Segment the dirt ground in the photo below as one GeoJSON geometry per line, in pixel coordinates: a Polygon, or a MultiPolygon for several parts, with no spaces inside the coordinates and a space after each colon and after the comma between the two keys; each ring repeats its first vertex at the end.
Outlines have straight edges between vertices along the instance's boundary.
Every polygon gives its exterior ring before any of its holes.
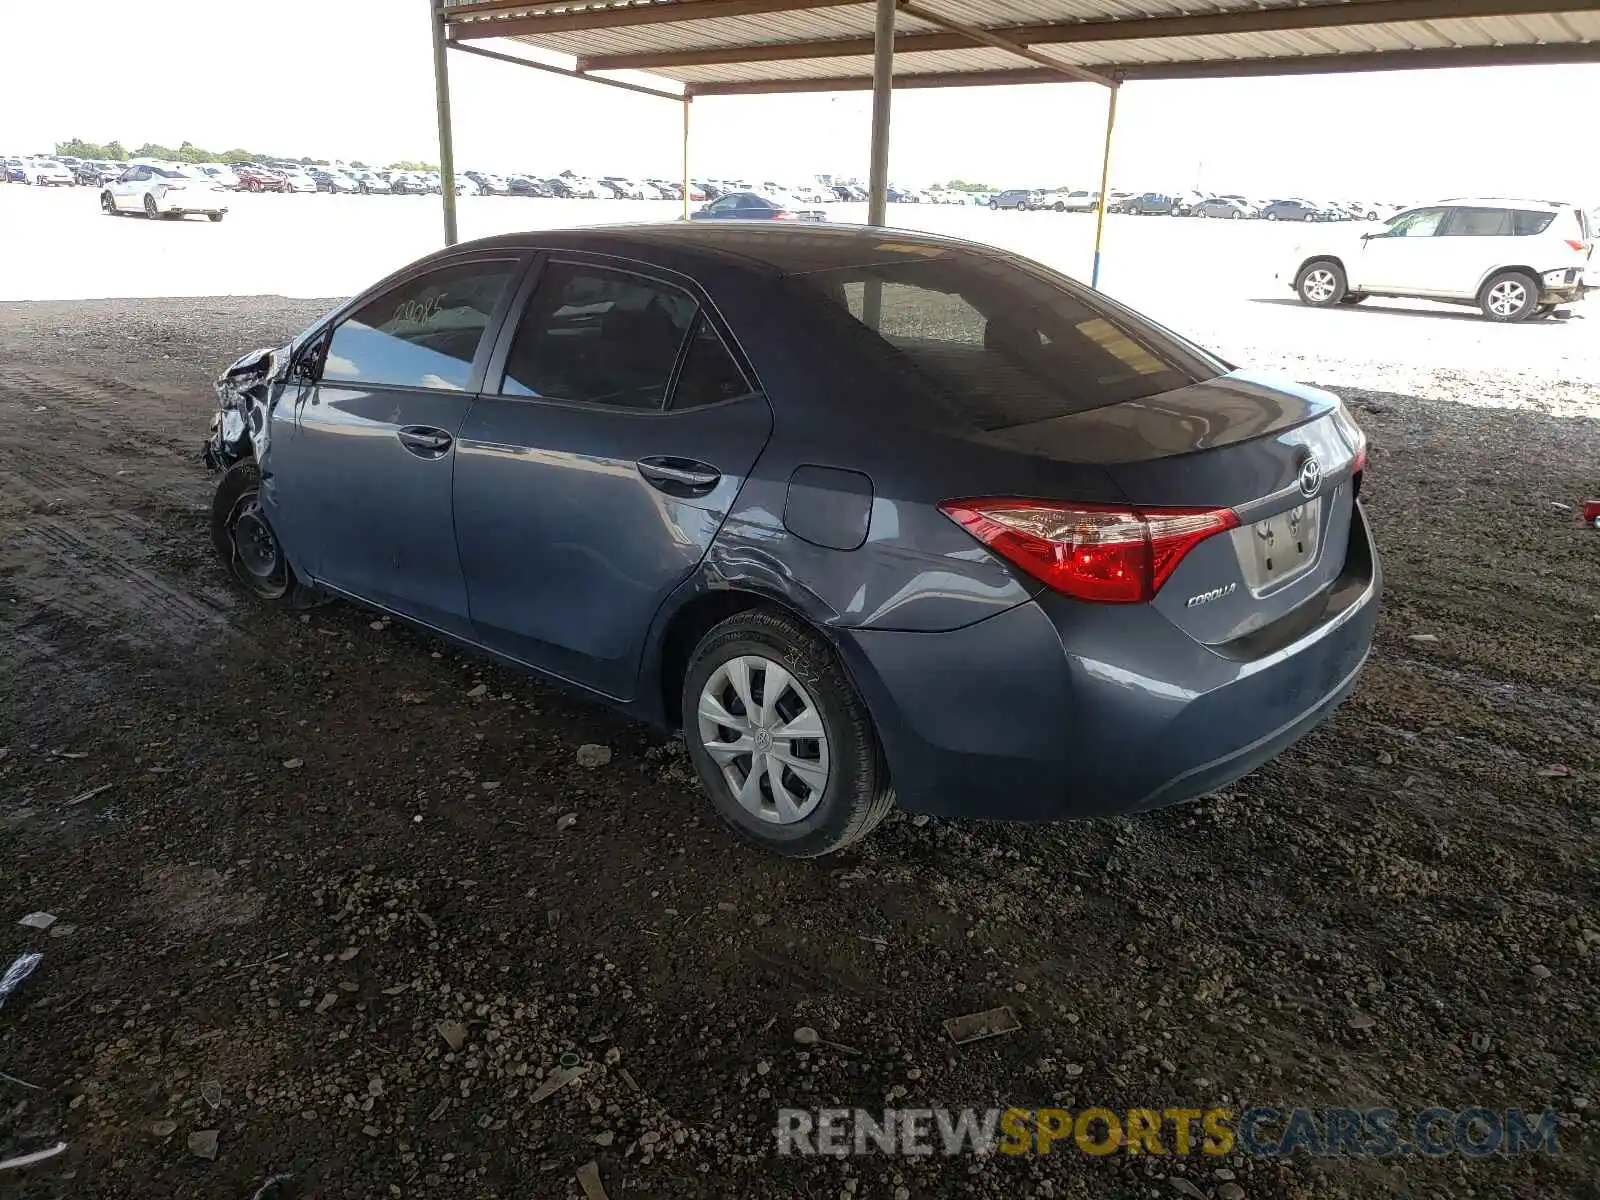
{"type": "Polygon", "coordinates": [[[0,1179],[0,1194],[22,1197],[571,1197],[589,1159],[615,1197],[1531,1197],[1600,1196],[1594,1132],[1600,1093],[1600,538],[1562,507],[1600,490],[1600,422],[1344,389],[1373,442],[1366,493],[1389,584],[1373,660],[1356,695],[1329,725],[1223,795],[1147,816],[1043,828],[892,820],[862,847],[828,861],[785,862],[744,850],[711,819],[677,750],[662,737],[344,604],[297,616],[259,610],[228,584],[206,541],[210,479],[198,461],[214,371],[242,350],[280,341],[328,307],[319,301],[235,298],[0,304],[0,945],[0,969],[25,949],[45,954],[0,1013],[0,1159],[65,1140],[65,1154],[0,1179]],[[773,1154],[777,1106],[909,1106],[1489,1106],[1562,1111],[1561,1155],[1477,1160],[1106,1156],[819,1160],[773,1154]],[[1022,1031],[957,1048],[942,1019],[1009,1003],[1022,1031]],[[534,1091],[566,1054],[587,1068],[579,1082],[540,1100],[534,1091]],[[799,1025],[858,1052],[795,1045],[799,1025]],[[583,743],[611,748],[608,765],[579,766],[583,743]],[[14,923],[36,909],[58,916],[48,933],[14,923]],[[199,1131],[217,1132],[214,1160],[189,1151],[199,1131]]]}

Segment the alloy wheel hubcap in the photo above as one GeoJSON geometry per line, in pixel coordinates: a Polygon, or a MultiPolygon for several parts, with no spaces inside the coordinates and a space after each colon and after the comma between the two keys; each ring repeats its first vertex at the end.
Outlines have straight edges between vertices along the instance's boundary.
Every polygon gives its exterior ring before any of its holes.
{"type": "Polygon", "coordinates": [[[1508,280],[1496,285],[1489,293],[1489,307],[1497,316],[1510,316],[1517,312],[1527,303],[1527,293],[1525,287],[1517,282],[1508,280]]]}
{"type": "Polygon", "coordinates": [[[719,666],[704,685],[697,706],[697,728],[702,745],[719,770],[737,803],[758,820],[779,825],[793,824],[809,816],[820,802],[829,778],[829,746],[822,718],[808,690],[779,663],[760,655],[740,655],[719,666]]]}
{"type": "Polygon", "coordinates": [[[1308,273],[1301,288],[1307,298],[1318,303],[1325,302],[1333,296],[1335,288],[1334,276],[1328,270],[1316,270],[1308,273]]]}

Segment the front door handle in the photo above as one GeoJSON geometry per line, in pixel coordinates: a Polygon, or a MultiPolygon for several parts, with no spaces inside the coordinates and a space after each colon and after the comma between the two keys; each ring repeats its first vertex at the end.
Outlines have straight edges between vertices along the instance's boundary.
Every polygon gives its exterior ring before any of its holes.
{"type": "Polygon", "coordinates": [[[635,465],[646,481],[660,490],[676,495],[691,494],[702,494],[714,488],[721,479],[721,473],[714,467],[699,461],[669,456],[652,456],[639,460],[635,465]]]}
{"type": "Polygon", "coordinates": [[[397,433],[398,440],[411,453],[423,459],[437,459],[443,457],[449,450],[453,442],[451,435],[442,430],[431,427],[414,426],[400,429],[397,433]]]}

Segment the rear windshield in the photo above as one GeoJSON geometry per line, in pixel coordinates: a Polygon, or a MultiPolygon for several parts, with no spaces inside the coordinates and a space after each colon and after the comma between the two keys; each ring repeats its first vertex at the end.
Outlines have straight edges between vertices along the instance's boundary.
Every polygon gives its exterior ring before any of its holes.
{"type": "Polygon", "coordinates": [[[834,328],[889,365],[968,428],[996,432],[1178,389],[1226,373],[1226,364],[1087,289],[1036,264],[964,250],[919,246],[920,260],[821,270],[789,277],[794,284],[827,301],[823,310],[852,319],[834,322],[834,328]]]}

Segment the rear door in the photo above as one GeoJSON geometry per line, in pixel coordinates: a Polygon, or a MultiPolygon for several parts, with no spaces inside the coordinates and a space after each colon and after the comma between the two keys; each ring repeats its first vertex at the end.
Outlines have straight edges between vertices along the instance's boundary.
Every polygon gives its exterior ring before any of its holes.
{"type": "Polygon", "coordinates": [[[1407,294],[1451,294],[1441,280],[1450,273],[1446,261],[1452,252],[1452,245],[1437,236],[1449,211],[1445,206],[1411,210],[1390,220],[1383,229],[1363,235],[1360,251],[1351,258],[1360,265],[1358,277],[1350,281],[1354,289],[1407,294]]]}
{"type": "Polygon", "coordinates": [[[645,634],[661,603],[703,558],[771,430],[771,412],[720,320],[691,282],[645,266],[563,252],[548,257],[499,340],[485,387],[460,434],[454,487],[456,534],[477,639],[505,654],[610,696],[629,699],[634,691],[645,634]]]}
{"type": "Polygon", "coordinates": [[[1460,296],[1474,295],[1496,266],[1516,263],[1513,215],[1508,208],[1462,206],[1451,208],[1438,231],[1439,252],[1437,257],[1438,285],[1441,290],[1460,296]]]}
{"type": "Polygon", "coordinates": [[[444,630],[469,635],[466,591],[456,550],[451,485],[456,463],[456,440],[484,371],[492,337],[509,306],[523,260],[514,252],[461,256],[417,271],[340,316],[315,344],[314,384],[294,407],[276,409],[265,490],[274,522],[301,567],[322,583],[444,630]]]}

